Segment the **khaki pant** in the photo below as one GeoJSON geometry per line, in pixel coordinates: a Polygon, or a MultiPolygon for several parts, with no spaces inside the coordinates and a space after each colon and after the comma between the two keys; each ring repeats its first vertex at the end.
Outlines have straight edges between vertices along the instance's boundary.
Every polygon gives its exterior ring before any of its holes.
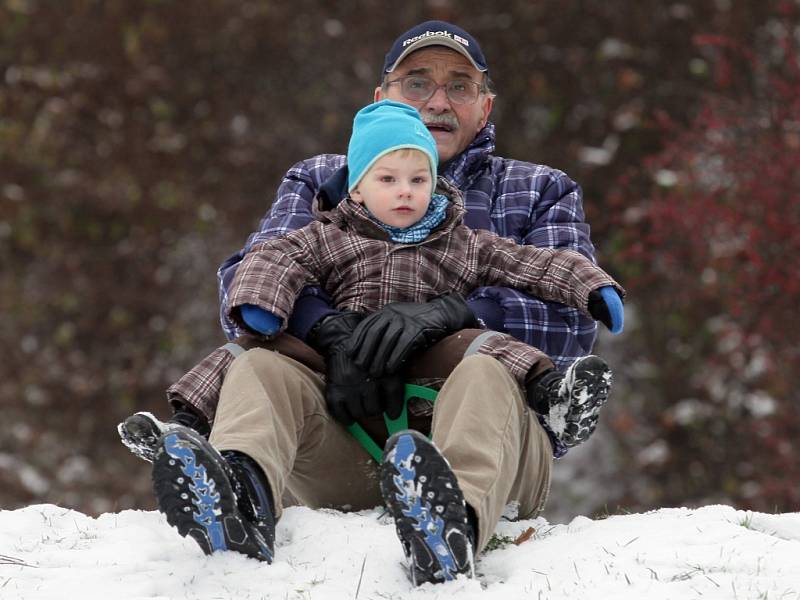
{"type": "MultiPolygon", "coordinates": [[[[258,348],[247,351],[235,359],[224,381],[210,440],[218,450],[237,450],[251,456],[263,469],[277,500],[287,491],[300,503],[306,506],[358,510],[381,505],[377,465],[356,440],[326,412],[323,378],[299,362],[278,353],[258,348]]],[[[494,358],[478,354],[465,357],[454,369],[438,394],[433,416],[432,440],[450,463],[468,503],[476,511],[479,521],[479,551],[488,542],[507,502],[518,501],[520,518],[536,516],[543,508],[549,488],[553,448],[535,415],[527,408],[517,383],[494,358]]],[[[279,500],[275,503],[278,516],[283,508],[279,500]]]]}

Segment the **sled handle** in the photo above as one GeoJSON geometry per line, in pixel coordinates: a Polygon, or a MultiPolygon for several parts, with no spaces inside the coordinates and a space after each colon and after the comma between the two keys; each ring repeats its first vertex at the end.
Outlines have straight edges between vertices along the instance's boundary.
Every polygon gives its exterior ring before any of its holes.
{"type": "MultiPolygon", "coordinates": [[[[397,419],[391,419],[384,413],[384,419],[388,432],[390,436],[399,431],[408,429],[408,418],[407,407],[409,399],[414,398],[420,398],[435,402],[438,392],[432,388],[411,384],[406,384],[404,390],[403,410],[397,419]]],[[[365,449],[376,462],[380,464],[382,460],[383,451],[373,439],[367,433],[360,424],[354,421],[347,429],[365,449]]]]}

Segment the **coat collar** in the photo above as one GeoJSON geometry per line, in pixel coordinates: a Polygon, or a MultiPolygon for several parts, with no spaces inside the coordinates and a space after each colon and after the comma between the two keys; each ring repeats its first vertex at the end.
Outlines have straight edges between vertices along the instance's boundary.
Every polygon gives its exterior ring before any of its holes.
{"type": "Polygon", "coordinates": [[[481,129],[468,147],[460,154],[444,165],[440,165],[440,170],[443,176],[460,188],[464,188],[471,174],[480,169],[487,158],[495,149],[495,125],[488,121],[485,126],[481,129]]]}

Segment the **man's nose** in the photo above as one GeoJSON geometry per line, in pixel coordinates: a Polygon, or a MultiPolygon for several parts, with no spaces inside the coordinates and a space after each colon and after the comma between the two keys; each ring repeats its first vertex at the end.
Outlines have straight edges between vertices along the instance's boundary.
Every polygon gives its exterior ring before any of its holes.
{"type": "Polygon", "coordinates": [[[446,93],[444,86],[439,86],[425,104],[425,108],[437,114],[440,114],[451,109],[451,105],[446,93]]]}

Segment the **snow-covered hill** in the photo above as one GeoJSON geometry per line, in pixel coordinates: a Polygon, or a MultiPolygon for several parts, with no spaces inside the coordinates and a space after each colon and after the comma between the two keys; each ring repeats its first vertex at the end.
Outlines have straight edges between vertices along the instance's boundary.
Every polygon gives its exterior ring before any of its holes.
{"type": "Polygon", "coordinates": [[[20,510],[0,511],[0,596],[3,600],[190,599],[402,600],[407,598],[512,599],[525,598],[642,600],[708,598],[800,600],[800,513],[771,515],[739,511],[722,505],[695,509],[669,509],[597,520],[579,517],[567,525],[550,525],[542,519],[499,524],[496,537],[507,545],[483,554],[477,564],[478,578],[413,589],[405,574],[401,550],[391,521],[377,510],[351,514],[294,507],[287,509],[277,529],[277,561],[269,566],[230,552],[206,557],[192,541],[179,537],[157,512],[129,511],[92,517],[52,505],[34,505],[20,510]],[[535,535],[517,545],[508,542],[521,536],[530,527],[535,535]]]}

